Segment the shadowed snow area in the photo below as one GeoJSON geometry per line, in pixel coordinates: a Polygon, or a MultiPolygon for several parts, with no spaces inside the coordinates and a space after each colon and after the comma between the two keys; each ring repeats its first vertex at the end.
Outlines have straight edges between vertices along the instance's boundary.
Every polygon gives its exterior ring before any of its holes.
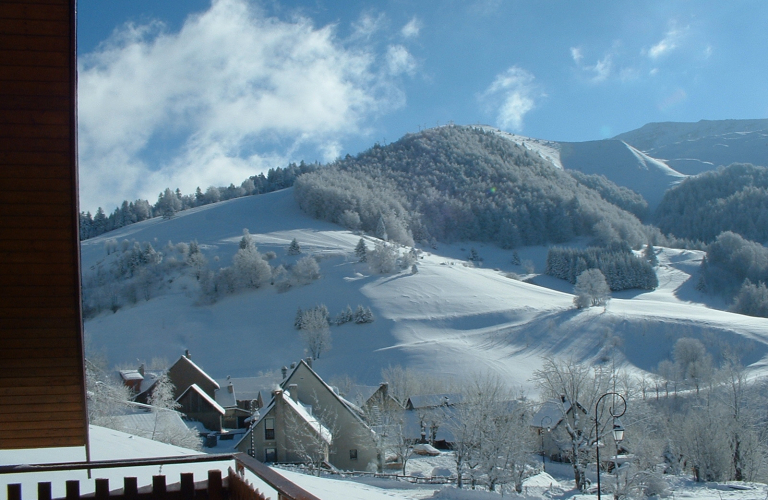
{"type": "MultiPolygon", "coordinates": [[[[373,274],[366,263],[358,263],[353,250],[361,237],[335,225],[312,219],[298,210],[292,189],[269,194],[242,198],[181,212],[170,220],[152,219],[82,242],[83,272],[107,258],[104,244],[107,239],[149,241],[158,251],[168,242],[198,242],[212,269],[231,264],[245,227],[249,230],[260,252],[274,251],[278,257],[269,263],[291,265],[297,258],[285,254],[292,239],[298,240],[303,254],[319,257],[321,279],[279,294],[273,285],[224,296],[211,305],[200,301],[199,285],[191,274],[168,276],[166,291],[146,301],[100,314],[84,323],[89,350],[106,354],[111,364],[132,364],[158,357],[174,360],[187,348],[196,362],[215,378],[252,376],[261,371],[274,370],[306,356],[304,344],[293,326],[296,310],[326,304],[332,318],[348,305],[370,307],[376,319],[372,324],[332,326],[332,348],[313,365],[325,378],[346,374],[363,384],[381,383],[381,368],[397,364],[446,376],[463,377],[488,370],[501,374],[509,384],[531,389],[530,376],[541,364],[542,356],[574,357],[591,363],[616,363],[642,374],[669,357],[672,345],[679,337],[699,337],[714,355],[727,347],[741,349],[752,368],[763,373],[768,346],[768,320],[729,313],[705,306],[705,297],[694,289],[703,252],[659,249],[659,288],[651,292],[631,290],[615,294],[606,308],[573,309],[572,285],[543,275],[547,250],[541,246],[516,249],[522,262],[530,261],[535,274],[528,276],[522,266],[512,264],[512,251],[478,243],[440,244],[437,249],[423,248],[416,275],[409,269],[386,275],[373,274]],[[472,247],[483,260],[482,267],[472,267],[466,260],[472,247]],[[511,272],[533,281],[539,285],[506,277],[511,272]]],[[[368,249],[373,249],[375,239],[366,237],[368,249]]]]}

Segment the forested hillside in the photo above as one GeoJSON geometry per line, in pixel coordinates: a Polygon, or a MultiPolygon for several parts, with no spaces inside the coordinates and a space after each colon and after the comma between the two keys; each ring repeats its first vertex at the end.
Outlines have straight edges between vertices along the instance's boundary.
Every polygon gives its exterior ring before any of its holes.
{"type": "Polygon", "coordinates": [[[655,221],[663,233],[671,233],[678,237],[702,241],[706,243],[712,242],[721,232],[732,231],[749,240],[760,242],[768,242],[768,168],[749,164],[735,164],[689,178],[666,193],[656,212],[655,221]]]}
{"type": "Polygon", "coordinates": [[[312,216],[404,243],[418,242],[469,240],[493,242],[507,248],[525,245],[566,242],[577,236],[592,236],[601,245],[623,240],[632,246],[640,246],[659,232],[642,224],[637,217],[606,200],[613,200],[632,210],[643,213],[642,199],[607,180],[584,176],[575,177],[547,163],[522,147],[491,132],[472,127],[446,126],[407,135],[395,143],[384,146],[377,145],[355,157],[347,156],[322,169],[301,176],[296,182],[296,197],[302,209],[312,216]]]}

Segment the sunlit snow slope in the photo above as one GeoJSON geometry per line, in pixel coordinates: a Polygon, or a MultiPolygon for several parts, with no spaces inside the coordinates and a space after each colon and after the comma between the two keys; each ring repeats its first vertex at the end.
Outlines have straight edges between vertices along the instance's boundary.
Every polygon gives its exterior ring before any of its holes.
{"type": "MultiPolygon", "coordinates": [[[[172,360],[189,348],[194,360],[215,378],[255,375],[259,371],[273,370],[305,356],[303,343],[293,325],[296,309],[325,304],[333,317],[349,304],[353,309],[359,304],[371,308],[376,318],[372,324],[332,326],[333,347],[314,364],[324,377],[345,374],[362,383],[374,384],[381,381],[381,368],[397,364],[456,378],[490,370],[501,375],[511,384],[531,387],[530,378],[544,356],[563,356],[596,363],[615,362],[637,370],[652,370],[669,352],[676,339],[685,336],[700,338],[715,355],[725,349],[738,349],[744,356],[744,363],[762,371],[768,349],[768,321],[710,309],[699,303],[704,299],[694,288],[701,252],[660,249],[659,288],[652,292],[627,291],[616,295],[605,309],[574,310],[570,284],[542,275],[532,278],[533,284],[506,278],[506,272],[525,274],[522,268],[511,264],[512,252],[481,244],[440,245],[437,249],[426,248],[415,275],[408,270],[388,275],[373,275],[366,264],[357,262],[353,250],[360,237],[329,223],[314,220],[299,212],[292,189],[259,196],[247,197],[186,211],[169,220],[153,219],[82,242],[82,258],[85,271],[107,255],[103,247],[106,239],[149,241],[158,249],[166,243],[197,240],[213,267],[231,264],[244,228],[248,228],[261,252],[275,251],[278,257],[271,264],[292,262],[285,252],[290,241],[296,237],[304,254],[322,256],[320,280],[279,294],[273,286],[227,296],[213,304],[199,305],[197,282],[190,276],[169,277],[168,293],[86,321],[85,329],[91,352],[104,352],[112,364],[134,365],[160,356],[172,360]],[[467,266],[466,257],[473,246],[484,260],[482,268],[467,266]]],[[[537,274],[544,271],[546,248],[518,248],[520,259],[531,261],[537,274]]]]}

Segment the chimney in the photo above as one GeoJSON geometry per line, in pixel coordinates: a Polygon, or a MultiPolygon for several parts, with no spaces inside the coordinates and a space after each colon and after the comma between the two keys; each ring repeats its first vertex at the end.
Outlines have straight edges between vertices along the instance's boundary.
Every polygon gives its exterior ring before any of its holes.
{"type": "Polygon", "coordinates": [[[312,357],[307,357],[305,360],[306,364],[311,368],[312,368],[312,357]]]}
{"type": "Polygon", "coordinates": [[[285,379],[287,377],[287,373],[288,369],[286,366],[283,366],[281,369],[283,379],[285,379]]]}
{"type": "Polygon", "coordinates": [[[388,382],[381,382],[380,385],[381,391],[384,399],[386,400],[388,396],[388,382]]]}
{"type": "Polygon", "coordinates": [[[298,390],[298,385],[296,384],[291,384],[288,386],[288,390],[290,394],[290,395],[294,402],[298,402],[298,394],[297,396],[298,390]]]}
{"type": "Polygon", "coordinates": [[[229,394],[233,394],[234,392],[234,388],[232,383],[230,382],[227,388],[228,388],[228,392],[229,394]]]}
{"type": "Polygon", "coordinates": [[[139,367],[138,370],[139,373],[143,378],[145,374],[145,366],[143,362],[139,367]]]}
{"type": "Polygon", "coordinates": [[[191,355],[188,349],[186,349],[185,352],[184,356],[188,359],[192,360],[191,359],[191,355]]]}
{"type": "Polygon", "coordinates": [[[290,364],[290,369],[292,369],[292,370],[296,367],[296,363],[294,362],[290,364]]]}

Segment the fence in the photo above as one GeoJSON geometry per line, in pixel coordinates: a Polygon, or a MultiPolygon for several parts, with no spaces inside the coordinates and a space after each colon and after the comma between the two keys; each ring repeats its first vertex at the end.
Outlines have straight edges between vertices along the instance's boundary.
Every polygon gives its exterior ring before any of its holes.
{"type": "MultiPolygon", "coordinates": [[[[165,475],[153,475],[151,485],[138,486],[137,477],[125,477],[121,488],[110,490],[109,479],[95,479],[95,491],[82,496],[80,492],[80,480],[66,480],[66,496],[61,498],[68,500],[78,500],[82,498],[94,498],[98,500],[182,500],[190,499],[209,500],[266,500],[266,496],[245,479],[245,470],[249,471],[277,492],[277,500],[320,500],[255,459],[242,453],[231,454],[215,454],[181,457],[70,463],[37,465],[0,466],[0,474],[17,474],[62,471],[113,469],[178,464],[197,464],[206,462],[234,460],[236,469],[230,468],[225,478],[219,469],[208,470],[208,480],[196,482],[192,473],[181,473],[179,482],[167,484],[165,475]]],[[[37,500],[53,500],[51,482],[38,482],[37,487],[37,500]]],[[[7,500],[23,500],[21,484],[8,484],[7,500]]],[[[27,493],[27,500],[31,498],[27,493]]]]}

